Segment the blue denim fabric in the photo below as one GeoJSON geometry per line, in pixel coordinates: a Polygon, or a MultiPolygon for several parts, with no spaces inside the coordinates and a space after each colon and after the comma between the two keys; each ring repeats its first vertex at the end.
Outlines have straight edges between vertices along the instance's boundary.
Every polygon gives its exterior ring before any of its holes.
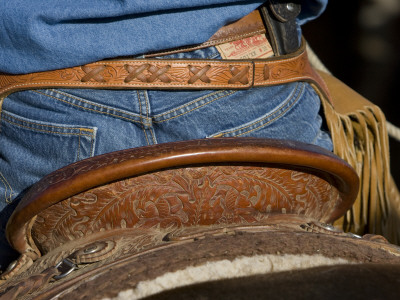
{"type": "MultiPolygon", "coordinates": [[[[332,150],[332,145],[329,135],[321,130],[320,101],[310,84],[300,82],[283,85],[245,90],[166,91],[144,90],[87,90],[83,89],[61,90],[32,90],[14,93],[5,99],[0,113],[0,211],[24,190],[52,171],[79,160],[104,153],[127,148],[181,140],[216,137],[249,136],[295,140],[313,144],[332,150]]],[[[168,57],[219,59],[219,52],[212,46],[211,48],[173,55],[168,57]]]]}
{"type": "MultiPolygon", "coordinates": [[[[222,26],[243,17],[267,0],[123,0],[99,0],[93,1],[61,0],[13,0],[0,2],[0,71],[8,73],[27,73],[76,66],[99,60],[121,56],[134,56],[144,53],[182,46],[202,43],[207,40],[222,26]]],[[[299,23],[301,25],[319,15],[324,9],[328,0],[303,0],[299,23]]]]}

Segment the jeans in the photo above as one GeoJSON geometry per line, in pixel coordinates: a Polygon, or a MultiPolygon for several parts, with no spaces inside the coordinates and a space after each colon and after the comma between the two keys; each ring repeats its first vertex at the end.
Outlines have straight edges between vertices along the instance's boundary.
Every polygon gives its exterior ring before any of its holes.
{"type": "MultiPolygon", "coordinates": [[[[259,137],[294,140],[318,145],[332,151],[332,143],[328,133],[321,129],[320,100],[310,85],[302,82],[245,90],[210,90],[194,91],[182,90],[178,91],[150,90],[114,90],[58,89],[32,90],[17,92],[8,96],[4,101],[0,113],[0,211],[22,192],[47,174],[70,163],[96,155],[128,148],[182,140],[219,137],[259,137]]],[[[220,58],[219,53],[213,46],[205,49],[167,56],[174,58],[205,58],[216,59],[220,58]]]]}

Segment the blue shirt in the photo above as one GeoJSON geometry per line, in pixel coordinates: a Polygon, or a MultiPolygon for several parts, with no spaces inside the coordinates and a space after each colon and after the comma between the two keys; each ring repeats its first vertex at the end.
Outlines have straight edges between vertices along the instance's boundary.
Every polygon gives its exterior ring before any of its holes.
{"type": "MultiPolygon", "coordinates": [[[[76,66],[108,58],[123,56],[133,56],[154,51],[205,42],[221,27],[246,15],[262,4],[264,0],[156,0],[96,0],[88,1],[66,0],[13,0],[11,1],[0,1],[0,71],[14,74],[35,72],[76,66]]],[[[299,19],[301,25],[318,16],[324,9],[328,0],[303,0],[304,4],[299,19]]]]}

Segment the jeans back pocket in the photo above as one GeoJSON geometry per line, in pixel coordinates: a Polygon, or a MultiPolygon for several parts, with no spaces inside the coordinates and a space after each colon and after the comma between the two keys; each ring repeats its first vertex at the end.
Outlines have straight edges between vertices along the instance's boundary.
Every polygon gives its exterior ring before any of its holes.
{"type": "Polygon", "coordinates": [[[93,156],[97,129],[93,127],[74,125],[69,125],[53,123],[31,120],[3,110],[1,114],[0,126],[0,210],[2,210],[6,204],[10,202],[24,190],[45,176],[53,171],[71,163],[93,156]]]}

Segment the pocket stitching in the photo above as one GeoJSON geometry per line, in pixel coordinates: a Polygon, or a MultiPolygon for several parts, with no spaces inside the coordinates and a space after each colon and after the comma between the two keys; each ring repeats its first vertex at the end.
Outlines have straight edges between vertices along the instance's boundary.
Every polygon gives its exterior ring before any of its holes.
{"type": "MultiPolygon", "coordinates": [[[[228,96],[235,94],[238,91],[234,90],[227,94],[221,95],[221,96],[207,102],[188,111],[182,113],[178,115],[159,121],[154,121],[154,123],[162,123],[176,118],[182,116],[191,112],[207,105],[215,101],[228,96]]],[[[210,96],[210,94],[208,94],[207,97],[203,97],[185,105],[163,114],[163,115],[168,114],[174,111],[176,111],[190,105],[202,100],[210,96]]],[[[155,118],[157,118],[162,115],[157,115],[159,116],[155,116],[155,118]]]]}
{"type": "MultiPolygon", "coordinates": [[[[126,120],[132,122],[141,123],[141,121],[135,120],[133,119],[108,112],[100,111],[92,108],[88,108],[77,104],[72,103],[58,97],[41,92],[37,91],[32,91],[34,92],[54,99],[61,102],[89,111],[96,113],[107,115],[117,118],[126,120]]],[[[121,114],[125,114],[129,115],[129,113],[124,111],[118,110],[114,108],[109,107],[100,105],[92,102],[90,103],[81,98],[78,98],[67,94],[57,90],[51,90],[53,91],[60,94],[65,96],[66,97],[79,101],[101,108],[108,109],[112,110],[116,112],[120,112],[121,114]]],[[[135,115],[134,115],[131,117],[139,117],[135,115]]]]}
{"type": "Polygon", "coordinates": [[[6,122],[13,125],[35,131],[54,134],[73,135],[81,135],[93,138],[93,134],[95,130],[90,128],[74,127],[50,125],[37,123],[21,119],[19,119],[9,114],[10,113],[3,112],[3,114],[7,117],[2,119],[6,122]],[[79,130],[79,133],[67,132],[52,131],[43,129],[40,129],[32,126],[32,127],[26,126],[28,125],[23,125],[23,123],[31,124],[32,125],[57,129],[55,128],[62,129],[79,130]],[[21,122],[22,124],[17,123],[10,120],[8,119],[13,119],[21,122]],[[82,131],[90,132],[90,134],[82,134],[82,131]]]}
{"type": "Polygon", "coordinates": [[[296,86],[296,87],[290,96],[281,107],[281,108],[257,121],[251,123],[243,127],[238,128],[231,130],[214,134],[209,137],[222,137],[228,134],[232,134],[235,136],[241,136],[250,133],[259,129],[266,126],[279,118],[289,110],[297,103],[299,99],[303,94],[305,89],[305,85],[303,84],[301,85],[301,89],[299,92],[299,87],[300,83],[299,82],[296,86]],[[278,112],[279,114],[269,121],[265,123],[264,123],[257,127],[242,133],[235,135],[234,133],[245,129],[246,128],[251,127],[258,123],[259,123],[268,118],[269,118],[278,112]],[[299,93],[298,94],[295,100],[292,104],[282,111],[281,110],[282,106],[283,107],[295,97],[296,93],[297,92],[299,93]]]}
{"type": "Polygon", "coordinates": [[[14,193],[12,187],[8,182],[7,180],[1,172],[0,173],[0,181],[3,182],[3,183],[5,187],[5,202],[9,204],[11,203],[11,200],[14,193]],[[10,190],[9,196],[7,196],[7,190],[10,190]]]}

